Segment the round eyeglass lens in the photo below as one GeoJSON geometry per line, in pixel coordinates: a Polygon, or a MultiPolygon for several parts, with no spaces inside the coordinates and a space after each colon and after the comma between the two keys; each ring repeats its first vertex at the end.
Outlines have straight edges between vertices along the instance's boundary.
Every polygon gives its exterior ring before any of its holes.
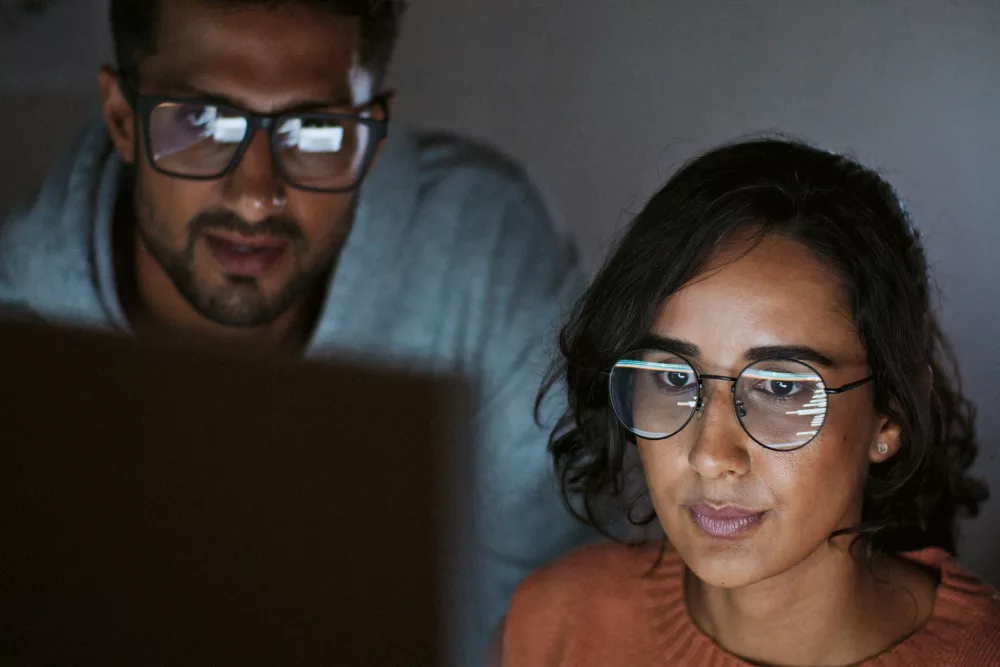
{"type": "Polygon", "coordinates": [[[686,425],[693,415],[698,404],[699,388],[697,375],[693,367],[682,358],[667,352],[654,350],[640,350],[618,361],[612,369],[609,382],[612,405],[618,420],[632,433],[646,439],[662,439],[674,435],[686,425]]]}
{"type": "Polygon", "coordinates": [[[792,450],[806,445],[818,434],[825,420],[827,409],[826,387],[820,375],[806,363],[778,359],[758,362],[744,370],[734,387],[737,415],[746,432],[762,446],[776,450],[792,450]]]}

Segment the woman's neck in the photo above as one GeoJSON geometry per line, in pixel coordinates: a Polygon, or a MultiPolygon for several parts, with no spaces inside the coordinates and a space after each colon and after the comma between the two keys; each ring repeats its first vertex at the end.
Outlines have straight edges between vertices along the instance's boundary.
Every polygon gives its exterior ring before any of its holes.
{"type": "Polygon", "coordinates": [[[774,665],[850,665],[880,653],[919,629],[931,615],[936,583],[920,569],[894,558],[879,558],[869,566],[864,558],[850,552],[848,537],[826,544],[794,567],[772,578],[738,589],[725,589],[706,585],[689,572],[686,584],[689,611],[695,623],[725,649],[752,662],[774,665]]]}

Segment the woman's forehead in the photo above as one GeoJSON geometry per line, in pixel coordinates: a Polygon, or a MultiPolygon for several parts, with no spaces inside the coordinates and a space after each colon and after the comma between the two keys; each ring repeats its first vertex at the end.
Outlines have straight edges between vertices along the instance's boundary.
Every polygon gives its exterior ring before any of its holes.
{"type": "Polygon", "coordinates": [[[742,355],[749,348],[776,345],[809,345],[846,364],[864,358],[864,350],[854,325],[845,290],[835,270],[815,257],[799,242],[781,236],[769,236],[754,244],[732,245],[710,260],[705,270],[666,300],[660,310],[652,334],[693,342],[700,347],[704,356],[722,364],[742,355]]]}

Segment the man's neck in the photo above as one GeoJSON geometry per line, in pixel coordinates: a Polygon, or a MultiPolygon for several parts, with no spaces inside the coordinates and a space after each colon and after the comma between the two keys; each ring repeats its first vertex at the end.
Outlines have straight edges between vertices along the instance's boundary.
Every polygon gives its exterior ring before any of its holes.
{"type": "Polygon", "coordinates": [[[690,613],[698,626],[729,651],[751,661],[772,665],[850,665],[875,655],[918,629],[928,619],[933,607],[933,585],[906,566],[892,559],[878,560],[870,568],[861,556],[850,553],[849,536],[826,544],[793,568],[772,578],[738,589],[726,589],[709,586],[688,573],[687,596],[690,613]]]}

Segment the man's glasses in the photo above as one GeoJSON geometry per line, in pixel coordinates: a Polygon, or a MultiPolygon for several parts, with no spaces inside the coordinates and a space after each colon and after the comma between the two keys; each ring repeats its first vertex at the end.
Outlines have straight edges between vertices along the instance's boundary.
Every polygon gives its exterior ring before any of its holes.
{"type": "Polygon", "coordinates": [[[730,381],[734,409],[739,422],[747,434],[760,445],[772,450],[789,451],[805,446],[817,436],[826,419],[828,396],[848,391],[872,381],[871,376],[837,388],[828,388],[820,374],[805,362],[781,358],[758,361],[749,365],[736,377],[699,374],[692,364],[679,355],[659,350],[638,350],[619,360],[610,371],[609,386],[612,407],[619,422],[634,435],[651,440],[666,439],[680,432],[705,405],[704,380],[730,381]]]}
{"type": "Polygon", "coordinates": [[[274,162],[281,177],[292,187],[303,190],[328,193],[351,191],[359,186],[371,164],[378,144],[388,135],[388,109],[384,98],[377,98],[372,105],[382,109],[383,119],[373,118],[370,110],[347,114],[321,113],[293,113],[262,115],[199,98],[182,98],[140,94],[120,76],[119,83],[124,95],[139,117],[146,154],[155,171],[174,177],[192,180],[215,180],[223,177],[238,165],[256,133],[262,130],[268,133],[274,162]]]}

